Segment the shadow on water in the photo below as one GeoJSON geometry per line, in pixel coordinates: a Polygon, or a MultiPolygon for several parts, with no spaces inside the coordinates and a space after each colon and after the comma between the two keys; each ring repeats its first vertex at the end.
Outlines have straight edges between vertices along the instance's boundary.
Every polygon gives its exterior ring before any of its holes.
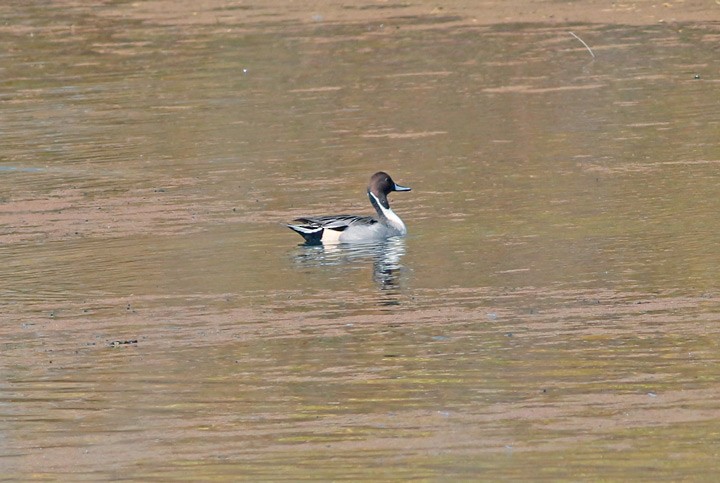
{"type": "MultiPolygon", "coordinates": [[[[372,278],[382,292],[396,293],[401,289],[403,276],[407,271],[400,261],[406,252],[405,239],[398,237],[394,237],[389,239],[375,242],[331,245],[299,245],[293,255],[295,264],[300,267],[315,270],[339,272],[344,268],[356,269],[365,267],[372,262],[372,278]]],[[[399,303],[395,301],[389,304],[394,305],[399,303]]]]}

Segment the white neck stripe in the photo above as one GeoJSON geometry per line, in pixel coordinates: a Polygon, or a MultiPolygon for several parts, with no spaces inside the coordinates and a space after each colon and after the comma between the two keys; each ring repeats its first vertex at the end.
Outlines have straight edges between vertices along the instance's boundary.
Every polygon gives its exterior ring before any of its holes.
{"type": "Polygon", "coordinates": [[[385,208],[374,194],[375,193],[370,192],[371,196],[376,200],[376,206],[380,209],[382,214],[385,218],[390,226],[398,230],[402,235],[406,234],[407,230],[405,225],[399,216],[390,208],[385,208]]]}

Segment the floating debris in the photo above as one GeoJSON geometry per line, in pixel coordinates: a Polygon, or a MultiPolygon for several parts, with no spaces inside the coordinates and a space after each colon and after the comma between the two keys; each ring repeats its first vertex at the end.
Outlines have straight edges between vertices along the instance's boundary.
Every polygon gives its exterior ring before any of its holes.
{"type": "Polygon", "coordinates": [[[118,340],[110,342],[109,345],[114,348],[124,345],[128,345],[137,344],[139,340],[135,339],[131,339],[133,340],[118,340]]]}
{"type": "Polygon", "coordinates": [[[595,59],[595,55],[591,48],[590,48],[586,42],[574,33],[572,32],[567,32],[571,35],[583,44],[583,45],[588,51],[592,57],[594,59],[595,59]]]}

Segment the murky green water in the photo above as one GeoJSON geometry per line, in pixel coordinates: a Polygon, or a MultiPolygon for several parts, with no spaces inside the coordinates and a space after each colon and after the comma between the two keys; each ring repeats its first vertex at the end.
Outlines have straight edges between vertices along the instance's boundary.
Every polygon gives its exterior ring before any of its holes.
{"type": "Polygon", "coordinates": [[[717,25],[601,26],[506,25],[491,27],[444,26],[449,19],[398,18],[381,23],[295,25],[272,20],[175,24],[118,14],[112,3],[92,8],[17,4],[0,8],[2,61],[0,179],[0,469],[10,479],[379,479],[709,479],[717,473],[720,430],[718,183],[720,118],[717,25]],[[328,249],[298,246],[301,239],[281,225],[296,216],[337,212],[369,213],[364,184],[380,168],[414,191],[392,196],[393,206],[409,226],[409,238],[375,246],[328,249]],[[572,30],[593,46],[595,60],[567,31],[572,30]]]}

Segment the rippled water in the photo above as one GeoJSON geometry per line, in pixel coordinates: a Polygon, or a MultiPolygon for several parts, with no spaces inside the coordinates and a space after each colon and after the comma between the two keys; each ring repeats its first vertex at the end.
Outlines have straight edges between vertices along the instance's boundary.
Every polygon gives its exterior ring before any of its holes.
{"type": "Polygon", "coordinates": [[[218,22],[155,21],[122,3],[91,7],[16,4],[3,7],[2,54],[0,193],[0,438],[2,474],[11,479],[257,479],[549,479],[710,478],[716,474],[719,439],[718,213],[718,32],[715,24],[646,26],[457,25],[455,18],[394,17],[386,22],[292,24],[250,9],[246,20],[227,21],[232,9],[217,11],[218,22]],[[282,223],[301,215],[371,211],[364,190],[369,175],[382,168],[413,192],[392,195],[393,207],[410,227],[408,239],[351,247],[308,247],[282,223]],[[590,44],[596,59],[569,33],[570,29],[590,44]]]}

